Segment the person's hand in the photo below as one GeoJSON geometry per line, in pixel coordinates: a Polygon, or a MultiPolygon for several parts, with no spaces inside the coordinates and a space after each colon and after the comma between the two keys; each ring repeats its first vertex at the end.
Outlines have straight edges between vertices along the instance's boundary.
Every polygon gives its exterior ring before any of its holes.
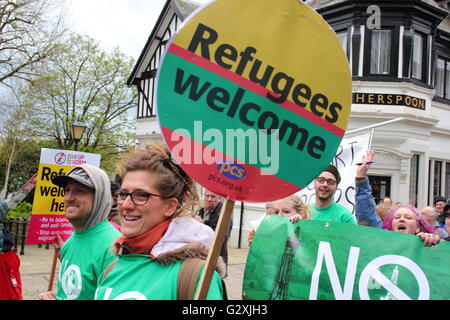
{"type": "Polygon", "coordinates": [[[437,235],[429,233],[421,232],[416,235],[421,238],[422,241],[424,246],[433,246],[439,243],[440,241],[440,237],[437,235]]]}
{"type": "Polygon", "coordinates": [[[289,218],[290,221],[293,222],[293,223],[298,221],[302,219],[302,216],[301,215],[297,213],[298,214],[296,214],[289,218]]]}
{"type": "Polygon", "coordinates": [[[61,237],[59,233],[56,234],[55,242],[53,244],[54,249],[57,251],[59,251],[62,247],[64,244],[64,242],[61,237]]]}
{"type": "Polygon", "coordinates": [[[40,293],[38,297],[38,300],[56,300],[56,299],[52,292],[50,291],[48,292],[40,293]]]}
{"type": "Polygon", "coordinates": [[[374,158],[375,153],[371,151],[369,152],[368,152],[366,156],[364,156],[361,162],[362,164],[357,166],[356,176],[360,178],[366,177],[371,164],[367,162],[372,162],[374,158]]]}
{"type": "Polygon", "coordinates": [[[57,232],[55,240],[53,243],[53,247],[55,251],[56,256],[57,254],[59,261],[60,259],[60,255],[61,249],[64,244],[64,242],[59,234],[57,232]]]}
{"type": "Polygon", "coordinates": [[[195,220],[196,220],[201,223],[204,223],[204,220],[199,216],[194,216],[195,220]]]}

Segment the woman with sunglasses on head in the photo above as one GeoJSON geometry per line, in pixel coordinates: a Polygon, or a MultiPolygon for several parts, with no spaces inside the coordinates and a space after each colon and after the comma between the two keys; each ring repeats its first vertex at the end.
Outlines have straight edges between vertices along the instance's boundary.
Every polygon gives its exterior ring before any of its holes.
{"type": "MultiPolygon", "coordinates": [[[[113,243],[113,250],[118,257],[116,264],[108,267],[99,283],[96,295],[97,300],[122,300],[126,299],[153,300],[174,300],[179,298],[178,277],[181,265],[188,258],[197,258],[206,259],[214,233],[211,228],[196,221],[193,217],[198,200],[198,196],[194,182],[171,158],[167,148],[159,145],[150,145],[144,150],[138,151],[120,164],[119,171],[122,183],[117,193],[118,199],[118,207],[122,236],[113,243]]],[[[218,272],[214,272],[207,299],[222,299],[223,286],[218,272]]]]}

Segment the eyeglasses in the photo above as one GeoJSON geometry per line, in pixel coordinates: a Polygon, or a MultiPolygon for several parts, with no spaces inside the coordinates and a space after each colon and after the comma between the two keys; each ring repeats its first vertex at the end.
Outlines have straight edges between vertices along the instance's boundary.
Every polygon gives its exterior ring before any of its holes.
{"type": "Polygon", "coordinates": [[[123,204],[128,197],[128,196],[132,196],[131,197],[132,202],[136,205],[144,205],[147,203],[150,196],[156,196],[162,198],[160,199],[165,199],[166,197],[156,194],[150,193],[143,191],[138,191],[128,192],[121,190],[116,193],[117,197],[117,200],[118,204],[123,204]]]}
{"type": "Polygon", "coordinates": [[[327,185],[332,186],[336,185],[336,181],[332,179],[327,179],[322,177],[318,177],[317,179],[316,177],[316,181],[320,184],[324,184],[326,181],[327,185]]]}

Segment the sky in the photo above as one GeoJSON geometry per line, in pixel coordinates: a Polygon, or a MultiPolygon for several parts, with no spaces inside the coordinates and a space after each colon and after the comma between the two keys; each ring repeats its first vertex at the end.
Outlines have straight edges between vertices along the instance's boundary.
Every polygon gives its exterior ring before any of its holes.
{"type": "MultiPolygon", "coordinates": [[[[69,11],[68,20],[74,32],[88,35],[100,43],[101,47],[108,51],[118,45],[123,53],[137,60],[161,12],[166,0],[71,0],[68,5],[69,11]]],[[[208,0],[190,0],[199,3],[204,3],[208,0]]]]}
{"type": "MultiPolygon", "coordinates": [[[[67,14],[65,17],[72,32],[85,34],[98,41],[102,49],[109,51],[118,46],[123,53],[134,58],[137,61],[165,4],[167,0],[66,0],[63,5],[67,10],[67,14]]],[[[208,2],[210,0],[188,0],[201,4],[208,2]]],[[[2,111],[0,114],[0,127],[1,129],[4,114],[2,111]]],[[[4,95],[1,87],[0,89],[0,96],[4,95]]]]}

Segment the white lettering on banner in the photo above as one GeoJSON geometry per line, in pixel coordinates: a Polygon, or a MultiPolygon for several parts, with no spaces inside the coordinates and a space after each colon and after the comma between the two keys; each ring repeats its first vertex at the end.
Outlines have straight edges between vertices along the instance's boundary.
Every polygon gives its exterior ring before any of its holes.
{"type": "MultiPolygon", "coordinates": [[[[416,278],[419,286],[419,293],[418,300],[429,300],[430,296],[430,288],[429,283],[422,269],[413,261],[405,257],[398,255],[385,255],[377,258],[368,263],[361,273],[359,281],[359,294],[361,300],[370,300],[368,289],[372,278],[382,286],[395,298],[399,300],[411,300],[411,298],[407,295],[395,284],[379,271],[379,268],[385,265],[400,265],[411,271],[416,278]]],[[[311,279],[309,300],[317,300],[318,294],[320,276],[324,260],[333,291],[336,300],[351,300],[353,295],[353,290],[356,274],[356,270],[359,258],[360,248],[351,246],[349,255],[344,283],[344,289],[342,289],[339,279],[330,244],[329,242],[319,242],[316,264],[311,279]]]]}
{"type": "Polygon", "coordinates": [[[369,279],[373,278],[380,284],[398,300],[412,300],[406,294],[378,270],[382,266],[392,264],[400,265],[410,270],[415,276],[419,286],[419,293],[418,300],[429,300],[430,296],[430,288],[429,283],[422,269],[413,261],[405,257],[398,255],[384,255],[373,260],[366,266],[361,274],[359,284],[359,295],[362,300],[370,300],[370,297],[368,293],[369,279]]]}
{"type": "Polygon", "coordinates": [[[328,242],[320,242],[317,256],[316,265],[312,275],[309,300],[317,300],[317,297],[319,285],[319,280],[324,258],[332,287],[336,300],[352,300],[354,282],[359,254],[360,249],[356,247],[351,247],[348,261],[346,275],[344,285],[344,291],[340,285],[338,275],[331,250],[330,243],[328,242]]]}

